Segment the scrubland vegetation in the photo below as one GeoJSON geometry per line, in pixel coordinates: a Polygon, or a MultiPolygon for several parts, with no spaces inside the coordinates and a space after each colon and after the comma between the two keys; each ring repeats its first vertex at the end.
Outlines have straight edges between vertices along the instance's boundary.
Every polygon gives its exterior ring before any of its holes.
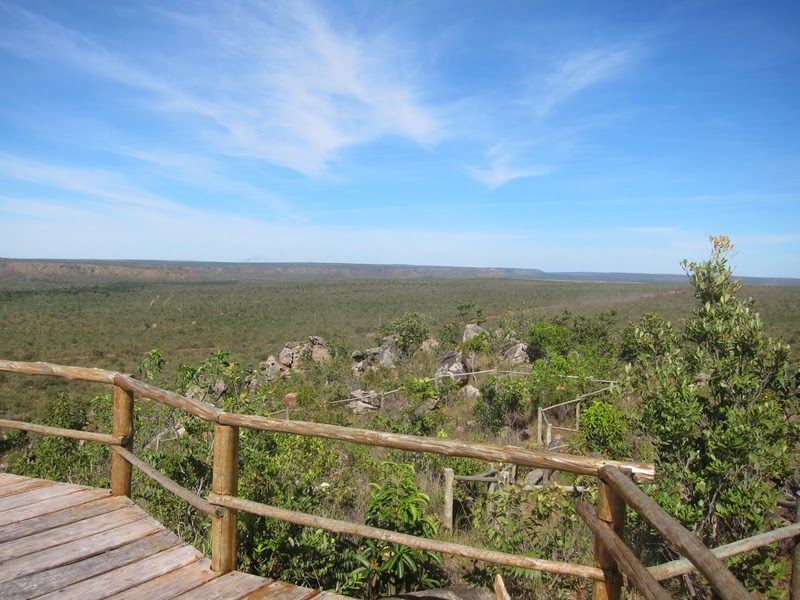
{"type": "MultiPolygon", "coordinates": [[[[611,390],[584,400],[579,433],[564,433],[563,451],[656,463],[658,482],[644,489],[711,548],[774,527],[786,517],[775,502],[798,489],[798,363],[787,342],[799,343],[800,288],[740,288],[729,269],[730,242],[714,237],[711,257],[703,263],[685,263],[687,284],[618,284],[491,280],[268,282],[218,281],[208,283],[134,282],[85,287],[18,289],[0,292],[3,332],[0,357],[102,367],[136,373],[138,377],[243,414],[269,414],[286,409],[284,396],[294,393],[292,418],[419,435],[532,446],[537,410],[602,388],[595,380],[613,380],[611,390]],[[526,376],[487,373],[474,380],[481,396],[466,396],[451,378],[433,378],[440,355],[451,350],[463,353],[474,370],[511,369],[502,354],[516,342],[526,343],[528,363],[512,367],[526,376]],[[288,342],[312,335],[325,336],[331,358],[273,379],[264,378],[257,365],[288,342]],[[378,345],[383,336],[393,335],[401,354],[397,365],[354,373],[352,351],[378,345]],[[356,415],[343,402],[356,389],[387,392],[378,410],[356,415]],[[461,336],[467,323],[480,323],[485,332],[465,341],[461,336]],[[419,345],[431,335],[439,341],[439,349],[424,353],[419,345]]],[[[518,471],[516,483],[490,491],[486,484],[464,483],[456,487],[456,526],[453,532],[442,529],[442,470],[448,466],[463,476],[486,471],[483,461],[375,449],[324,440],[241,430],[240,496],[286,508],[541,558],[592,564],[592,536],[574,511],[579,500],[596,501],[594,478],[560,474],[545,487],[525,486],[525,470],[518,471]],[[579,486],[585,492],[568,492],[555,484],[579,486]]],[[[442,585],[488,586],[499,568],[241,514],[239,567],[258,574],[365,598],[442,585]]],[[[205,496],[210,486],[212,438],[210,425],[149,401],[137,401],[136,453],[187,488],[205,496]]],[[[101,390],[58,381],[3,375],[0,408],[6,415],[64,427],[109,430],[111,400],[101,390]]],[[[14,473],[107,486],[108,458],[104,447],[10,432],[0,442],[7,468],[14,473]]],[[[138,477],[133,495],[148,511],[201,549],[208,544],[208,521],[144,477],[138,477]]],[[[785,547],[773,546],[730,561],[735,574],[762,597],[783,598],[788,565],[785,547]]],[[[502,569],[512,598],[585,598],[591,595],[590,582],[522,570],[502,569]]],[[[626,535],[629,544],[648,565],[671,559],[676,555],[641,520],[630,518],[626,535]]],[[[669,582],[673,594],[710,597],[699,576],[669,582]]]]}

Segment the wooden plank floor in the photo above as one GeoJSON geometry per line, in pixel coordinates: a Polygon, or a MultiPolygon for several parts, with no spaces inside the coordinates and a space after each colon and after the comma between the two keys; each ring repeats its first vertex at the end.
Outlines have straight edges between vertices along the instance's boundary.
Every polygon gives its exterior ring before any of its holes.
{"type": "Polygon", "coordinates": [[[145,598],[149,600],[175,598],[187,599],[346,600],[343,596],[317,591],[238,572],[220,575],[210,570],[210,560],[175,536],[127,498],[110,496],[110,491],[0,473],[0,596],[3,600],[37,598],[63,598],[88,600],[145,598]]]}

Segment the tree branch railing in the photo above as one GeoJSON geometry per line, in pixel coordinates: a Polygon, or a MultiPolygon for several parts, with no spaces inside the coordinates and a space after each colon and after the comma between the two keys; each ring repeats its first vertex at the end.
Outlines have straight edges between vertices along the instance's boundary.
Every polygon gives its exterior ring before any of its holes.
{"type": "MultiPolygon", "coordinates": [[[[188,503],[212,517],[212,569],[226,573],[236,568],[236,515],[239,510],[294,523],[436,551],[492,563],[585,578],[595,581],[595,600],[619,600],[621,591],[621,571],[650,598],[664,597],[653,583],[697,569],[707,577],[722,599],[751,597],[712,552],[698,541],[686,540],[667,514],[634,484],[655,481],[654,466],[505,446],[418,437],[325,424],[273,419],[267,417],[230,413],[205,402],[194,400],[112,371],[49,364],[0,360],[0,372],[53,376],[114,386],[113,435],[81,431],[0,419],[0,428],[9,428],[103,443],[112,448],[111,487],[112,495],[131,495],[131,470],[133,466],[188,503]],[[598,510],[582,507],[579,512],[595,534],[595,565],[589,566],[512,555],[299,513],[237,498],[239,428],[301,435],[394,449],[481,459],[598,477],[598,510]],[[179,485],[133,455],[133,394],[168,405],[215,424],[212,491],[206,500],[179,485]],[[689,559],[688,565],[681,561],[647,568],[647,576],[621,540],[627,506],[631,506],[657,527],[661,534],[689,559]],[[708,569],[709,564],[714,564],[713,574],[708,569]],[[719,581],[726,589],[716,589],[719,581]]],[[[714,552],[721,557],[734,556],[800,534],[799,524],[737,542],[714,552]]]]}

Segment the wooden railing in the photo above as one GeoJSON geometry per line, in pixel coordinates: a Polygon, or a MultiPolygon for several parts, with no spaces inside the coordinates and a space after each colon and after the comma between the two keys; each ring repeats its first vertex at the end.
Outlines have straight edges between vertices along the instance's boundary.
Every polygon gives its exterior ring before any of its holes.
{"type": "Polygon", "coordinates": [[[668,598],[658,582],[699,569],[721,599],[752,598],[715,554],[728,557],[800,534],[800,525],[788,526],[751,539],[756,541],[733,550],[727,546],[711,552],[634,484],[655,481],[654,466],[505,446],[418,437],[323,424],[230,413],[209,404],[178,395],[113,371],[48,364],[0,360],[0,371],[32,375],[44,375],[113,385],[113,420],[112,435],[65,429],[0,419],[0,428],[9,428],[103,443],[112,448],[111,494],[130,496],[133,466],[212,518],[212,569],[226,573],[236,569],[237,511],[342,533],[402,544],[413,548],[441,552],[480,561],[594,580],[595,600],[619,600],[624,576],[647,598],[668,598]],[[269,506],[237,497],[239,428],[317,437],[366,445],[487,460],[599,477],[597,508],[580,503],[577,510],[595,535],[594,567],[514,555],[408,535],[349,522],[330,519],[269,506]],[[183,410],[214,425],[213,479],[211,492],[205,500],[174,482],[132,454],[134,435],[133,416],[134,394],[183,410]],[[646,519],[690,562],[646,568],[622,541],[626,510],[629,505],[646,519]]]}

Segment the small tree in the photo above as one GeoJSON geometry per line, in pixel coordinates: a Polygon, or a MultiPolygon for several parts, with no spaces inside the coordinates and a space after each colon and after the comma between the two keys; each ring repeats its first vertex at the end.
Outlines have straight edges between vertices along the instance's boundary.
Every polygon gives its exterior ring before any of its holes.
{"type": "MultiPolygon", "coordinates": [[[[682,263],[695,290],[698,306],[681,334],[673,339],[671,329],[650,318],[634,332],[640,361],[631,371],[633,387],[641,395],[641,421],[645,432],[652,436],[659,476],[654,499],[712,547],[760,532],[770,526],[780,488],[791,478],[798,463],[797,395],[789,374],[789,347],[764,335],[758,314],[753,311],[753,301],[736,298],[742,283],[733,279],[727,258],[733,247],[726,236],[710,238],[713,246],[710,261],[682,263]]],[[[779,574],[763,552],[739,569],[739,575],[749,585],[769,595],[777,593],[771,582],[759,582],[758,573],[768,570],[775,581],[779,574]]]]}
{"type": "Polygon", "coordinates": [[[414,312],[409,312],[388,324],[382,331],[383,335],[393,335],[396,337],[397,345],[403,354],[407,355],[411,354],[418,349],[422,342],[430,336],[430,328],[420,313],[414,312]]]}

